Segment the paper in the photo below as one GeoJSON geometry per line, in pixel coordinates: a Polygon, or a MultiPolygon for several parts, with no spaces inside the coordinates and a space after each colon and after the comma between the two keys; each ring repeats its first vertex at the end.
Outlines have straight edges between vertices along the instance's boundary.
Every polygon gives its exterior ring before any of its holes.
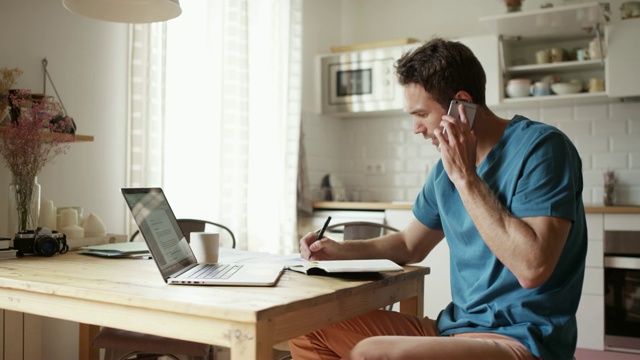
{"type": "Polygon", "coordinates": [[[310,275],[318,275],[340,273],[357,273],[372,272],[395,271],[403,271],[402,267],[391,261],[386,259],[366,259],[362,260],[336,260],[314,261],[310,261],[303,264],[297,264],[289,265],[288,269],[310,275]]]}
{"type": "Polygon", "coordinates": [[[150,254],[147,246],[145,242],[126,242],[122,243],[112,243],[99,245],[87,246],[80,248],[88,250],[79,254],[106,257],[131,257],[150,258],[150,254]]]}

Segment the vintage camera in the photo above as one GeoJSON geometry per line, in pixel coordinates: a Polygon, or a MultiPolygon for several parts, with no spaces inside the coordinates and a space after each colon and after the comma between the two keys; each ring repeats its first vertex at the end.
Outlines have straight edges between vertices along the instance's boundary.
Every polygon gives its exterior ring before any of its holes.
{"type": "Polygon", "coordinates": [[[14,249],[18,250],[18,256],[23,256],[27,254],[32,254],[40,256],[50,257],[57,253],[63,254],[67,252],[69,248],[67,244],[65,234],[46,228],[38,228],[35,230],[28,230],[17,233],[14,239],[14,249]]]}

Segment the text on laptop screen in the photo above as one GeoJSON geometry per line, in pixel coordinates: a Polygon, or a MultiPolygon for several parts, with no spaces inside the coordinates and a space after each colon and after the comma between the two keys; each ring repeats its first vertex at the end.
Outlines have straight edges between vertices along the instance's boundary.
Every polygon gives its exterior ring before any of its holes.
{"type": "Polygon", "coordinates": [[[169,269],[194,256],[181,230],[163,193],[149,189],[149,191],[144,193],[125,193],[124,195],[138,226],[158,264],[161,271],[169,269]]]}

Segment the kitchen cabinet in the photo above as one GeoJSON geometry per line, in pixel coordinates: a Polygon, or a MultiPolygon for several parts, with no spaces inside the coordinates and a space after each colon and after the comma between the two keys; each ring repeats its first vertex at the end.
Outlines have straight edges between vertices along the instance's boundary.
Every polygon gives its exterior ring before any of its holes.
{"type": "Polygon", "coordinates": [[[607,91],[610,97],[633,97],[640,96],[640,72],[638,68],[640,65],[640,46],[638,46],[638,36],[640,33],[640,19],[627,19],[611,25],[607,27],[607,37],[608,51],[606,71],[606,82],[608,89],[607,91]]]}
{"type": "Polygon", "coordinates": [[[500,89],[500,103],[506,105],[520,104],[565,103],[608,101],[609,97],[606,91],[596,92],[583,92],[572,94],[509,98],[504,93],[504,86],[510,78],[529,78],[536,82],[547,76],[558,76],[562,82],[579,81],[586,87],[590,78],[605,78],[606,59],[586,60],[572,60],[538,64],[535,57],[537,51],[554,48],[565,49],[565,58],[572,59],[572,52],[579,48],[588,48],[591,40],[605,47],[604,29],[605,19],[601,6],[597,3],[588,3],[492,16],[480,18],[480,21],[486,23],[498,37],[500,46],[499,83],[502,85],[500,89]]]}
{"type": "Polygon", "coordinates": [[[604,272],[603,263],[604,219],[605,215],[601,213],[590,213],[586,215],[588,232],[588,246],[584,279],[581,300],[576,315],[578,326],[578,340],[577,347],[587,349],[604,350],[604,272]]]}
{"type": "MultiPolygon", "coordinates": [[[[390,47],[384,47],[327,55],[318,55],[316,60],[320,83],[320,95],[321,113],[346,118],[361,116],[399,115],[404,113],[404,97],[402,88],[395,80],[393,64],[405,53],[412,50],[422,44],[416,43],[411,43],[406,45],[390,47]],[[361,89],[356,87],[347,91],[356,91],[353,95],[340,94],[348,90],[339,90],[336,84],[340,81],[341,73],[350,73],[352,83],[372,85],[361,89]],[[368,81],[358,80],[364,73],[369,75],[368,81]],[[363,94],[356,94],[361,90],[363,94]]],[[[466,45],[472,50],[484,68],[487,80],[486,89],[486,103],[490,106],[499,104],[502,85],[499,81],[499,45],[497,37],[492,35],[483,35],[452,39],[466,45]]]]}
{"type": "Polygon", "coordinates": [[[458,38],[456,40],[470,48],[481,64],[485,72],[486,77],[485,96],[486,105],[490,107],[500,104],[503,85],[502,78],[499,71],[499,66],[500,54],[498,37],[491,35],[484,35],[482,36],[477,36],[458,38]]]}
{"type": "Polygon", "coordinates": [[[585,275],[581,301],[576,315],[578,326],[578,348],[601,350],[605,349],[604,339],[605,335],[605,311],[604,248],[604,241],[607,231],[640,231],[640,225],[638,221],[640,214],[637,208],[604,208],[603,212],[590,212],[586,215],[588,228],[588,249],[586,261],[585,275]]]}

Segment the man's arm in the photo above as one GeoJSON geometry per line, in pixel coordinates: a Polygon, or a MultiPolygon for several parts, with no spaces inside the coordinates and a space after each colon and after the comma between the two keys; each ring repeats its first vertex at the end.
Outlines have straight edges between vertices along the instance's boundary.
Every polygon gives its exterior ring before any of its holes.
{"type": "Polygon", "coordinates": [[[516,218],[505,209],[488,187],[474,172],[473,176],[469,176],[456,184],[464,204],[477,229],[487,245],[501,262],[514,273],[523,288],[532,288],[540,286],[551,276],[566,242],[572,223],[567,219],[545,216],[521,218],[516,218]]]}
{"type": "Polygon", "coordinates": [[[476,139],[467,125],[466,114],[461,108],[461,125],[448,116],[444,116],[442,124],[450,134],[446,140],[439,129],[434,132],[440,142],[443,165],[450,179],[457,189],[467,211],[484,241],[500,261],[513,273],[524,288],[535,288],[545,283],[553,272],[566,242],[572,224],[570,220],[561,218],[548,216],[516,218],[504,207],[482,179],[478,175],[476,171],[477,154],[476,139]]]}
{"type": "Polygon", "coordinates": [[[399,264],[415,263],[423,260],[436,245],[443,239],[444,235],[442,231],[430,229],[422,224],[417,219],[413,218],[406,229],[399,232],[368,240],[353,240],[338,242],[325,238],[319,241],[315,242],[315,233],[310,233],[300,240],[301,257],[316,260],[339,259],[362,259],[387,258],[399,264]]]}

